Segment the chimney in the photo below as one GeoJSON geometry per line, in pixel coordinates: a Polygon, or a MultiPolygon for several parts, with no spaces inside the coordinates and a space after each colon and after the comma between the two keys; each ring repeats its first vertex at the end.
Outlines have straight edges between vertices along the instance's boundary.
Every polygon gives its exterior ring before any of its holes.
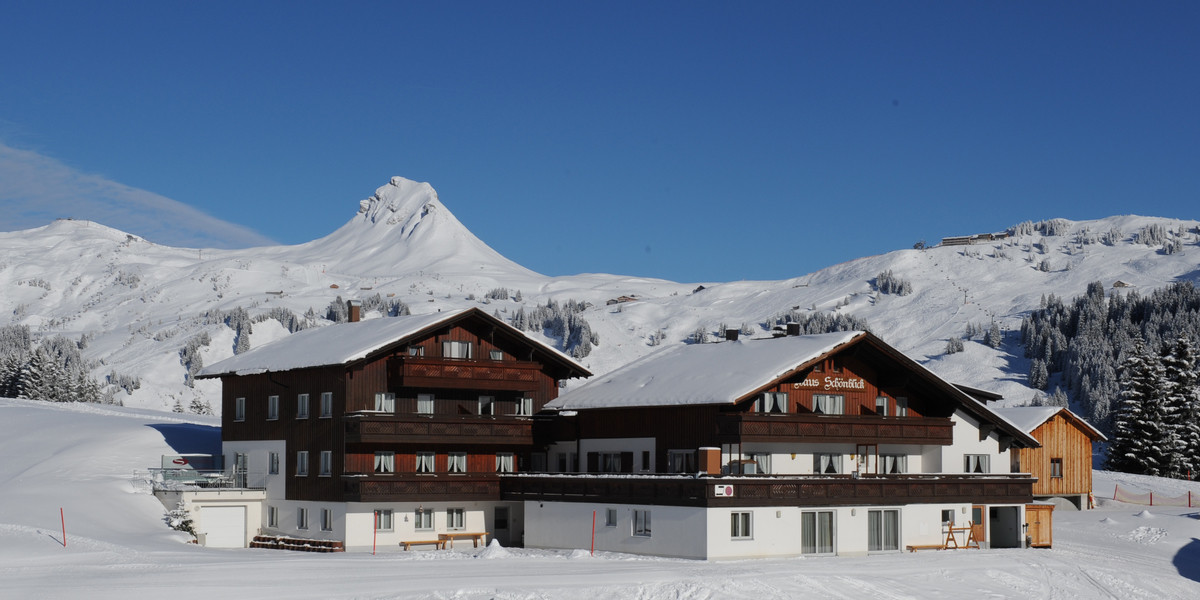
{"type": "Polygon", "coordinates": [[[730,328],[725,330],[725,337],[726,341],[737,341],[739,334],[739,329],[730,328]]]}
{"type": "Polygon", "coordinates": [[[720,448],[714,447],[701,447],[699,450],[699,471],[705,473],[712,475],[721,475],[721,452],[720,448]]]}
{"type": "Polygon", "coordinates": [[[800,336],[800,324],[795,322],[790,322],[786,324],[787,332],[787,336],[800,336]]]}
{"type": "Polygon", "coordinates": [[[361,318],[361,301],[357,300],[350,300],[348,303],[348,311],[349,315],[348,318],[349,322],[359,322],[361,318]]]}

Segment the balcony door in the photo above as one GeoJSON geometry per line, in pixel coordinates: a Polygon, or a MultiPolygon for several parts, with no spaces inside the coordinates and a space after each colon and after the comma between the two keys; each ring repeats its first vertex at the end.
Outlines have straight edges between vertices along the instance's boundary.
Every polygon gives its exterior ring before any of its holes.
{"type": "Polygon", "coordinates": [[[878,446],[874,444],[859,444],[856,446],[855,459],[855,469],[859,474],[878,473],[878,446]]]}

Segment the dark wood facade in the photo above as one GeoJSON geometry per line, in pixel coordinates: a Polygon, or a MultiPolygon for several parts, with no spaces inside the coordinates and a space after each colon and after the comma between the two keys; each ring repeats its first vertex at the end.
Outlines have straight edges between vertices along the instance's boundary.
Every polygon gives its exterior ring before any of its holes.
{"type": "Polygon", "coordinates": [[[557,396],[559,379],[591,375],[582,367],[534,342],[501,321],[474,308],[432,328],[395,341],[359,360],[344,364],[252,374],[221,373],[222,387],[222,440],[228,442],[276,440],[285,442],[284,469],[286,499],[317,501],[499,500],[498,455],[508,458],[514,472],[526,465],[533,446],[532,416],[557,396]],[[393,473],[376,473],[375,452],[385,452],[394,457],[393,473]],[[464,344],[469,357],[443,356],[447,341],[464,344]],[[434,455],[432,471],[418,473],[417,453],[434,455]],[[308,475],[297,475],[295,465],[298,452],[308,452],[308,475]],[[465,472],[450,472],[450,454],[465,455],[465,472]],[[333,453],[330,474],[320,474],[320,453],[333,453]],[[378,394],[393,394],[391,411],[379,410],[378,394]],[[321,414],[321,394],[331,393],[332,405],[328,417],[321,414]],[[308,416],[298,415],[298,395],[308,394],[308,416]],[[272,396],[278,397],[278,415],[267,415],[272,396]],[[238,419],[237,403],[244,402],[244,418],[238,419]],[[417,405],[423,395],[433,405],[417,405]],[[481,395],[490,399],[482,411],[481,395]]]}

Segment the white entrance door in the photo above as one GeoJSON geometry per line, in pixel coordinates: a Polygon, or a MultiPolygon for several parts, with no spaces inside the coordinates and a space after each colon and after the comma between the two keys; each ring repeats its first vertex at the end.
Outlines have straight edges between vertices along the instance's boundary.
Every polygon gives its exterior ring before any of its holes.
{"type": "Polygon", "coordinates": [[[205,545],[209,547],[226,548],[242,548],[246,546],[246,508],[242,506],[206,506],[201,509],[201,525],[200,530],[206,533],[205,545]]]}

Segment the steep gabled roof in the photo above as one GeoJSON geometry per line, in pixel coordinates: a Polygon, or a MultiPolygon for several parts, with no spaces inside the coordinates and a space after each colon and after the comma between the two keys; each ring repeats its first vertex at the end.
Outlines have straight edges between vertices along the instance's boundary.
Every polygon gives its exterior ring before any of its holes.
{"type": "Polygon", "coordinates": [[[210,378],[231,375],[247,375],[326,366],[349,365],[378,354],[389,352],[435,331],[468,318],[478,318],[529,344],[549,362],[555,363],[574,376],[588,376],[592,374],[564,354],[477,308],[459,310],[428,314],[380,318],[303,330],[284,338],[216,363],[201,370],[197,378],[210,378]]]}
{"type": "Polygon", "coordinates": [[[1029,434],[1055,416],[1061,413],[1066,420],[1073,423],[1094,441],[1105,441],[1107,437],[1083,419],[1066,408],[1062,407],[1046,406],[1037,407],[1033,406],[1020,406],[994,409],[996,413],[1008,420],[1029,434]]]}

